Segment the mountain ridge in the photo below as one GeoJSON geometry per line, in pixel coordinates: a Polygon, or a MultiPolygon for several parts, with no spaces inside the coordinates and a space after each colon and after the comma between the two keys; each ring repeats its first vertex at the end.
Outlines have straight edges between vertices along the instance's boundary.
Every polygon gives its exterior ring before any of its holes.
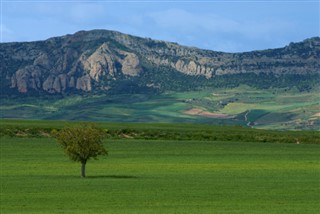
{"type": "Polygon", "coordinates": [[[264,78],[270,78],[269,83],[260,83],[266,87],[273,87],[272,82],[287,82],[281,86],[288,86],[298,79],[305,79],[302,88],[309,84],[311,88],[318,83],[314,80],[319,77],[320,65],[320,37],[313,37],[297,43],[292,43],[282,48],[271,49],[239,53],[228,53],[183,46],[176,43],[129,35],[114,31],[102,30],[94,30],[90,31],[83,31],[59,37],[53,37],[46,40],[31,42],[0,43],[1,74],[1,94],[28,94],[32,95],[47,94],[65,94],[70,92],[79,93],[85,92],[106,93],[120,93],[125,91],[129,93],[137,91],[158,91],[194,89],[198,87],[215,87],[222,85],[248,83],[257,78],[265,82],[264,78]]]}

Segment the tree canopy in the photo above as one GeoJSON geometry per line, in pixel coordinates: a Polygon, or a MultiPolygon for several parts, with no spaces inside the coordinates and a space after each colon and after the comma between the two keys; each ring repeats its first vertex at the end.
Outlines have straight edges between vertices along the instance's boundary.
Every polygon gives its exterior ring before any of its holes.
{"type": "Polygon", "coordinates": [[[97,159],[97,156],[102,155],[107,155],[107,150],[103,147],[102,141],[105,136],[105,132],[94,124],[79,124],[81,125],[71,126],[67,127],[59,131],[54,131],[53,135],[54,135],[58,142],[62,147],[64,151],[69,157],[69,158],[74,161],[82,163],[81,172],[81,176],[85,178],[85,166],[88,160],[92,159],[97,159]]]}

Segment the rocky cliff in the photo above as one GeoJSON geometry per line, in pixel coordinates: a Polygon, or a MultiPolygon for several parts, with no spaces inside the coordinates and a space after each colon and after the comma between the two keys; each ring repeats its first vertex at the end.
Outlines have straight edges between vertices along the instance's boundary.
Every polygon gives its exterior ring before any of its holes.
{"type": "Polygon", "coordinates": [[[320,71],[320,37],[308,39],[298,43],[292,43],[283,48],[241,53],[224,53],[183,46],[173,43],[145,38],[141,38],[112,31],[102,30],[95,30],[91,31],[81,31],[74,34],[60,37],[51,38],[44,41],[16,43],[0,43],[1,79],[1,93],[32,93],[37,92],[53,94],[65,93],[69,91],[82,91],[86,92],[97,91],[102,92],[111,90],[129,81],[140,87],[165,89],[164,76],[171,80],[178,77],[188,78],[201,77],[208,82],[213,82],[220,76],[242,74],[272,74],[272,76],[295,75],[305,76],[310,75],[318,75],[320,71]]]}

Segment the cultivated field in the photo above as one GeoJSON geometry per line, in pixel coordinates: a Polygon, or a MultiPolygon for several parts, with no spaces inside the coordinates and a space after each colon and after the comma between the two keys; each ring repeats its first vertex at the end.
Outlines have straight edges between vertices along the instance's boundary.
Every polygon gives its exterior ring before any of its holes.
{"type": "MultiPolygon", "coordinates": [[[[318,213],[320,209],[320,151],[318,141],[301,143],[285,143],[224,141],[207,139],[193,140],[179,136],[176,140],[164,139],[160,140],[149,140],[137,130],[147,130],[147,124],[136,124],[135,132],[141,139],[133,139],[134,124],[127,125],[126,132],[116,132],[125,124],[99,124],[113,130],[105,141],[105,145],[110,154],[87,163],[87,179],[80,178],[80,164],[69,161],[53,138],[47,137],[31,137],[22,133],[22,137],[4,135],[0,138],[1,148],[1,213],[140,213],[269,213],[318,213]]],[[[21,122],[21,127],[35,127],[45,130],[50,126],[57,129],[63,127],[63,122],[21,122]]],[[[183,133],[182,130],[208,131],[210,127],[193,125],[172,125],[168,128],[175,133],[183,133]]],[[[162,131],[158,137],[160,139],[167,125],[151,124],[149,129],[162,131]]],[[[15,121],[6,121],[1,124],[1,129],[8,129],[18,125],[15,121]]],[[[313,133],[306,132],[302,135],[308,135],[313,133]]],[[[253,133],[250,128],[247,134],[253,133]]],[[[262,131],[256,131],[257,136],[262,131]]],[[[223,134],[222,129],[217,133],[223,134]]],[[[227,132],[229,127],[224,127],[227,132]]]]}
{"type": "Polygon", "coordinates": [[[298,92],[293,89],[289,90],[283,89],[269,89],[261,90],[245,86],[241,86],[233,89],[204,89],[200,91],[180,92],[182,93],[172,92],[156,95],[143,94],[101,95],[54,97],[48,97],[48,99],[40,99],[19,97],[19,99],[7,98],[1,98],[1,102],[0,109],[2,118],[38,119],[55,120],[109,121],[118,122],[194,123],[211,124],[234,124],[264,129],[285,130],[317,130],[320,128],[319,95],[319,91],[314,90],[309,92],[298,92]]]}

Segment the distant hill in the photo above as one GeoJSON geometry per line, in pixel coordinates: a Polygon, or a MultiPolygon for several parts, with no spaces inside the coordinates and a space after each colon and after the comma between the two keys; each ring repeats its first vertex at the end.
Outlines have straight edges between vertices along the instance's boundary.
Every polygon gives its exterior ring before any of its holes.
{"type": "Polygon", "coordinates": [[[235,87],[244,84],[258,88],[274,88],[295,87],[302,91],[306,91],[319,86],[320,64],[320,37],[309,38],[299,43],[291,43],[285,47],[281,48],[239,53],[226,53],[183,46],[174,43],[137,37],[113,31],[101,30],[93,30],[91,31],[81,31],[71,35],[51,38],[44,41],[4,43],[0,43],[0,61],[1,95],[21,94],[33,96],[56,94],[75,94],[92,93],[96,94],[141,93],[160,93],[166,91],[187,91],[211,87],[217,88],[226,87],[235,87]]]}

